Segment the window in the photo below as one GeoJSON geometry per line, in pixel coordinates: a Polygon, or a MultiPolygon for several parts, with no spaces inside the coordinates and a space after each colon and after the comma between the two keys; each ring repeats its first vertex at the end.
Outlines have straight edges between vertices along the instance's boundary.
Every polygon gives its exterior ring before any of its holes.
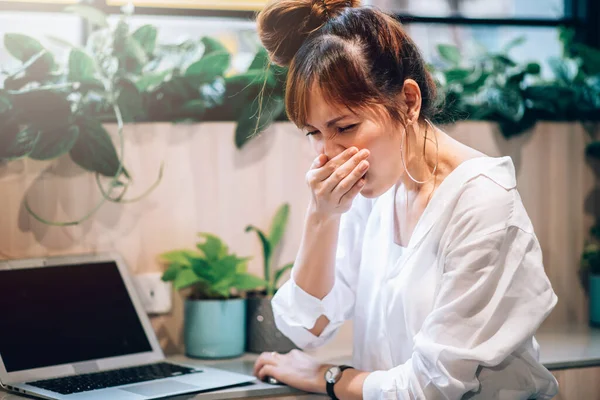
{"type": "Polygon", "coordinates": [[[383,10],[391,11],[396,13],[436,17],[460,16],[470,18],[562,18],[565,14],[564,0],[425,0],[371,0],[367,3],[377,6],[383,10]]]}
{"type": "MultiPolygon", "coordinates": [[[[167,16],[150,15],[132,15],[129,20],[133,30],[145,24],[156,26],[158,30],[157,42],[163,44],[179,43],[187,39],[198,39],[204,36],[209,36],[218,40],[225,45],[230,52],[234,55],[232,59],[232,66],[235,71],[245,71],[250,64],[259,46],[255,25],[253,21],[236,18],[203,17],[200,24],[198,17],[167,16]]],[[[109,22],[116,22],[118,15],[109,17],[109,22]]]]}
{"type": "MultiPolygon", "coordinates": [[[[266,0],[221,0],[217,1],[211,0],[176,0],[170,1],[148,0],[133,0],[131,3],[136,6],[145,7],[149,7],[191,9],[210,9],[233,10],[251,10],[256,11],[261,9],[266,4],[266,0]]],[[[107,0],[106,3],[110,6],[121,6],[130,3],[126,0],[107,0]]]]}
{"type": "MultiPolygon", "coordinates": [[[[71,14],[50,12],[35,12],[9,11],[7,12],[0,12],[0,37],[3,38],[6,33],[20,33],[33,37],[38,40],[54,54],[60,54],[65,51],[65,47],[55,44],[50,37],[56,37],[60,39],[65,40],[75,45],[82,44],[82,24],[81,19],[71,14]]],[[[0,66],[4,69],[11,69],[21,64],[11,56],[4,50],[4,46],[0,46],[0,66]]]]}

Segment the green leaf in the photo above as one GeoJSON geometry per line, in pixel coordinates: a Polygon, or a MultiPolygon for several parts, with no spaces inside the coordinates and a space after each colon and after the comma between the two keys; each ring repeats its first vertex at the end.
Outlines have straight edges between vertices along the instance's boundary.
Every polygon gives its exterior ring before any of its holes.
{"type": "Polygon", "coordinates": [[[531,62],[526,65],[525,70],[528,74],[536,75],[540,73],[541,71],[541,67],[539,63],[531,62]]]}
{"type": "Polygon", "coordinates": [[[600,159],[600,141],[594,141],[586,146],[586,151],[585,149],[586,156],[592,158],[596,159],[600,159]]]}
{"type": "Polygon", "coordinates": [[[26,62],[37,54],[45,50],[45,48],[35,39],[27,35],[16,33],[7,33],[4,37],[4,47],[12,56],[23,62],[26,62]]]}
{"type": "Polygon", "coordinates": [[[0,116],[0,120],[5,120],[9,119],[5,116],[1,115],[2,114],[8,111],[12,108],[12,103],[9,96],[8,95],[4,90],[0,89],[0,116]]]}
{"type": "Polygon", "coordinates": [[[78,126],[74,125],[61,129],[57,129],[50,131],[42,130],[33,150],[29,155],[30,158],[38,160],[47,160],[56,158],[70,151],[74,145],[79,135],[79,130],[78,126]]]}
{"type": "Polygon", "coordinates": [[[263,47],[261,46],[258,51],[250,65],[248,69],[248,71],[255,70],[265,70],[269,64],[271,62],[270,61],[267,50],[263,47]]]}
{"type": "Polygon", "coordinates": [[[113,177],[118,173],[120,162],[116,150],[110,137],[102,125],[98,120],[88,117],[80,117],[77,123],[79,128],[79,135],[70,153],[72,160],[84,169],[109,177],[113,177]]]}
{"type": "Polygon", "coordinates": [[[510,121],[517,122],[521,120],[525,111],[525,107],[523,98],[518,90],[508,87],[504,88],[492,88],[487,92],[489,105],[504,117],[510,121]]]}
{"type": "Polygon", "coordinates": [[[502,50],[502,53],[507,53],[514,48],[519,46],[525,43],[526,41],[526,37],[524,36],[520,36],[512,40],[505,45],[502,50]]]}
{"type": "Polygon", "coordinates": [[[44,90],[33,89],[26,90],[13,94],[12,99],[14,108],[18,113],[20,123],[25,124],[30,124],[38,127],[42,127],[46,130],[52,130],[62,128],[72,115],[71,110],[71,104],[67,99],[68,93],[60,92],[52,90],[44,90]]]}
{"type": "Polygon", "coordinates": [[[283,267],[276,271],[274,278],[273,284],[276,289],[278,287],[278,283],[281,278],[283,275],[287,270],[291,270],[293,268],[294,262],[287,264],[283,267]]]}
{"type": "Polygon", "coordinates": [[[138,90],[135,84],[128,79],[124,78],[120,78],[117,84],[119,92],[117,100],[117,103],[120,109],[122,116],[124,122],[134,122],[144,115],[145,111],[143,104],[143,98],[141,94],[138,90]]]}
{"type": "Polygon", "coordinates": [[[232,284],[233,287],[240,291],[245,291],[257,289],[263,287],[267,285],[266,281],[253,275],[249,274],[238,274],[235,278],[232,284]]]}
{"type": "Polygon", "coordinates": [[[54,60],[52,55],[45,50],[41,50],[40,52],[34,55],[28,60],[22,64],[21,68],[14,72],[6,78],[4,85],[6,89],[18,90],[30,82],[43,80],[48,78],[54,65],[54,60]]]}
{"type": "Polygon", "coordinates": [[[283,98],[274,96],[266,98],[261,110],[259,110],[259,99],[255,99],[248,105],[244,108],[238,120],[235,136],[235,143],[237,148],[241,149],[247,141],[265,129],[277,118],[284,112],[285,106],[283,98]]]}
{"type": "Polygon", "coordinates": [[[201,99],[195,99],[187,102],[181,107],[182,113],[191,118],[199,118],[204,114],[207,109],[205,101],[201,99]]]}
{"type": "Polygon", "coordinates": [[[237,269],[239,262],[240,262],[235,254],[231,254],[223,257],[218,260],[212,262],[215,273],[216,282],[225,281],[227,285],[231,285],[234,280],[237,273],[237,269]]]}
{"type": "Polygon", "coordinates": [[[197,276],[204,280],[210,285],[214,284],[217,280],[217,272],[215,271],[214,264],[212,264],[207,260],[203,258],[199,257],[190,259],[191,263],[191,268],[197,276]]]}
{"type": "Polygon", "coordinates": [[[148,72],[141,76],[135,81],[135,85],[140,92],[152,91],[162,83],[173,73],[170,69],[165,71],[157,72],[148,72]]]}
{"type": "Polygon", "coordinates": [[[483,88],[491,74],[478,68],[475,72],[462,82],[463,86],[463,95],[469,95],[474,94],[478,92],[483,88]]]}
{"type": "Polygon", "coordinates": [[[456,46],[452,45],[443,44],[439,44],[437,47],[439,53],[442,58],[450,63],[455,66],[459,65],[461,60],[461,56],[460,52],[456,46]]]}
{"type": "Polygon", "coordinates": [[[248,232],[252,231],[256,232],[261,242],[263,250],[264,275],[265,280],[269,280],[271,276],[270,273],[270,267],[272,251],[271,244],[269,240],[266,236],[261,230],[256,227],[250,225],[246,227],[245,231],[248,232]]]}
{"type": "Polygon", "coordinates": [[[204,51],[203,55],[207,55],[211,53],[220,52],[227,52],[227,48],[220,42],[217,40],[213,38],[209,37],[206,36],[201,39],[202,44],[203,43],[204,47],[204,51]]]}
{"type": "Polygon", "coordinates": [[[205,238],[205,243],[197,243],[197,248],[202,251],[206,258],[210,261],[217,260],[223,257],[227,254],[228,250],[227,246],[217,236],[207,233],[199,233],[198,236],[205,238]]]}
{"type": "Polygon", "coordinates": [[[153,54],[156,46],[157,31],[156,27],[147,24],[140,27],[135,31],[132,35],[138,42],[147,55],[149,56],[153,54]]]}
{"type": "Polygon", "coordinates": [[[76,5],[71,5],[65,8],[65,11],[68,12],[74,13],[87,20],[91,24],[100,27],[105,28],[109,26],[106,14],[94,7],[81,4],[76,5]]]}
{"type": "Polygon", "coordinates": [[[175,280],[180,272],[183,268],[182,265],[178,264],[171,264],[168,268],[163,274],[161,278],[162,281],[166,282],[175,280]]]}
{"type": "Polygon", "coordinates": [[[553,57],[548,60],[548,64],[552,70],[556,78],[566,84],[570,84],[574,81],[577,76],[579,72],[579,66],[576,61],[568,59],[562,59],[557,57],[553,57]]]}
{"type": "Polygon", "coordinates": [[[0,125],[0,159],[6,159],[11,160],[27,156],[33,149],[39,137],[39,131],[31,128],[20,130],[17,124],[13,120],[9,120],[0,125]]]}
{"type": "Polygon", "coordinates": [[[127,60],[134,60],[133,65],[128,65],[126,69],[129,71],[138,71],[148,62],[148,58],[144,49],[140,43],[136,39],[131,36],[126,36],[124,40],[125,40],[125,52],[127,60]]]}
{"type": "Polygon", "coordinates": [[[185,268],[180,270],[176,277],[174,281],[174,287],[177,291],[197,284],[199,283],[203,283],[203,280],[195,274],[193,270],[185,268]]]}
{"type": "Polygon", "coordinates": [[[218,77],[212,82],[207,84],[201,85],[200,90],[200,97],[204,104],[207,109],[212,108],[223,105],[225,93],[226,91],[224,79],[222,77],[218,77]]]}
{"type": "Polygon", "coordinates": [[[196,86],[212,82],[218,77],[224,75],[225,71],[229,68],[231,56],[228,52],[214,52],[204,56],[198,61],[190,65],[185,72],[185,76],[192,79],[193,84],[196,86]]]}
{"type": "Polygon", "coordinates": [[[273,220],[270,230],[269,242],[270,242],[271,249],[275,249],[281,240],[285,232],[289,216],[290,206],[286,203],[281,206],[278,210],[273,220]]]}
{"type": "Polygon", "coordinates": [[[235,95],[243,92],[252,91],[252,93],[257,93],[264,85],[268,90],[276,86],[277,82],[274,76],[266,73],[262,70],[250,70],[250,71],[240,74],[229,76],[225,78],[225,84],[229,95],[235,95]],[[256,89],[258,90],[251,90],[256,89]]]}
{"type": "Polygon", "coordinates": [[[504,68],[507,67],[514,67],[517,65],[513,60],[506,56],[501,54],[496,54],[498,55],[493,56],[493,60],[494,60],[504,68]]]}
{"type": "Polygon", "coordinates": [[[190,267],[192,266],[191,260],[193,259],[202,257],[202,254],[196,251],[188,250],[176,250],[161,254],[160,257],[163,260],[173,264],[190,267]]]}
{"type": "Polygon", "coordinates": [[[596,48],[579,43],[575,43],[577,44],[573,44],[572,49],[576,52],[577,56],[581,58],[582,62],[582,67],[588,74],[592,75],[596,75],[600,74],[600,50],[596,49],[596,48]]]}
{"type": "Polygon", "coordinates": [[[447,83],[457,82],[458,81],[462,81],[469,77],[473,72],[472,70],[455,68],[444,71],[446,78],[447,83]]]}
{"type": "Polygon", "coordinates": [[[236,270],[237,273],[243,273],[247,272],[248,266],[248,262],[253,258],[251,257],[244,257],[242,258],[238,258],[238,262],[236,270]]]}
{"type": "Polygon", "coordinates": [[[89,55],[83,51],[79,49],[71,49],[69,56],[69,70],[68,77],[70,81],[76,82],[84,80],[92,80],[94,77],[96,69],[93,59],[89,55]]]}
{"type": "Polygon", "coordinates": [[[248,225],[245,229],[245,233],[246,232],[254,231],[258,236],[261,242],[263,249],[263,256],[265,260],[270,261],[271,253],[272,255],[272,250],[271,243],[265,234],[258,228],[252,225],[248,225]]]}
{"type": "Polygon", "coordinates": [[[79,81],[80,85],[79,90],[82,92],[93,91],[100,92],[104,92],[106,89],[102,81],[93,78],[91,79],[86,79],[79,81]]]}

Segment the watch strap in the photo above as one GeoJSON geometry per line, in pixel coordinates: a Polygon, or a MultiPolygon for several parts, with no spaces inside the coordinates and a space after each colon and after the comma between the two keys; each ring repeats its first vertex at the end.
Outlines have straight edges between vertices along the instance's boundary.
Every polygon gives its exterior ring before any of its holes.
{"type": "MultiPolygon", "coordinates": [[[[339,400],[336,396],[334,392],[334,387],[335,383],[326,382],[326,388],[328,396],[333,400],[339,400]]],[[[354,367],[347,365],[341,365],[337,367],[340,369],[340,378],[337,380],[341,379],[341,376],[344,370],[349,369],[354,367]]]]}

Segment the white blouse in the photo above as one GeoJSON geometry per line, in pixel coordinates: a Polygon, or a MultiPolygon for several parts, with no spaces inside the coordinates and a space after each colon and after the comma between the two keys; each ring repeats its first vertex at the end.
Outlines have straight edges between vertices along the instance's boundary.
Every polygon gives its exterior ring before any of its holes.
{"type": "Polygon", "coordinates": [[[322,301],[306,293],[291,279],[278,290],[272,302],[277,327],[302,349],[315,348],[329,341],[345,320],[354,318],[353,366],[360,370],[372,372],[364,382],[363,399],[385,399],[550,399],[557,393],[558,385],[552,374],[539,363],[539,347],[533,335],[556,304],[557,298],[544,271],[541,248],[517,190],[514,166],[510,157],[478,157],[463,162],[445,178],[434,193],[417,224],[407,247],[395,245],[393,231],[394,187],[376,199],[356,197],[350,210],[342,215],[336,257],[336,280],[332,290],[322,301]],[[318,338],[308,331],[322,314],[331,321],[318,338]]]}

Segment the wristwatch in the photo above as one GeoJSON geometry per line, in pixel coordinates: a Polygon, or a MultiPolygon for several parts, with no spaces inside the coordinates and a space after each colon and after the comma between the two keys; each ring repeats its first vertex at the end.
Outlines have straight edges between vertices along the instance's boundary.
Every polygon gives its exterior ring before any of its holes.
{"type": "Polygon", "coordinates": [[[335,396],[334,389],[334,384],[338,382],[341,378],[343,371],[353,367],[346,365],[342,365],[338,366],[333,366],[326,370],[324,377],[325,377],[327,394],[329,395],[331,399],[336,400],[340,400],[335,396]]]}

